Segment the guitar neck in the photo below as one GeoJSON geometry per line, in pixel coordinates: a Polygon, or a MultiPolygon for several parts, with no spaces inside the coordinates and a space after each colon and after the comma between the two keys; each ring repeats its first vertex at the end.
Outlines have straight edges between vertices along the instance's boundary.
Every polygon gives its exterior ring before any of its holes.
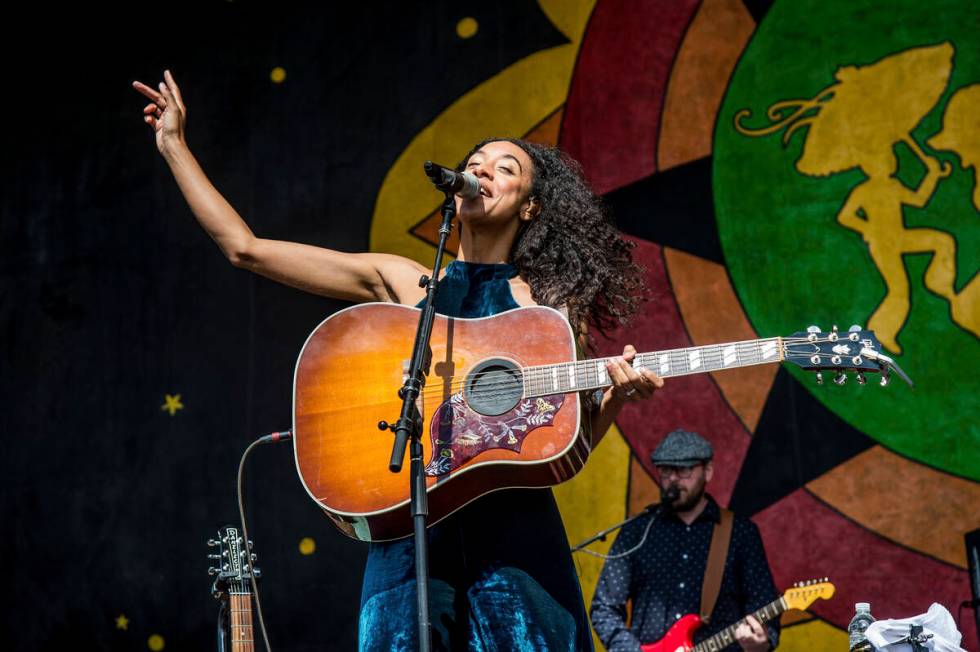
{"type": "MultiPolygon", "coordinates": [[[[736,642],[735,633],[736,628],[746,620],[744,618],[738,622],[727,627],[701,642],[693,648],[693,652],[716,652],[736,642]]],[[[784,598],[780,597],[752,614],[760,623],[764,624],[778,617],[788,608],[784,598]]]]}
{"type": "MultiPolygon", "coordinates": [[[[781,337],[761,339],[637,354],[632,364],[636,367],[644,367],[665,378],[764,364],[781,362],[786,357],[781,337]]],[[[613,384],[605,368],[607,357],[566,363],[528,367],[524,369],[524,392],[527,397],[544,396],[554,394],[605,388],[613,384]]]]}
{"type": "Polygon", "coordinates": [[[231,652],[254,652],[254,640],[252,618],[252,608],[251,593],[246,589],[240,587],[229,591],[230,629],[231,652]]]}

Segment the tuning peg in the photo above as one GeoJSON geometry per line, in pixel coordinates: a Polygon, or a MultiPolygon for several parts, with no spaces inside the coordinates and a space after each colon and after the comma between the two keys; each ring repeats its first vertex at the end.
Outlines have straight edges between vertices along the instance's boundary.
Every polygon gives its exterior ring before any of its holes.
{"type": "Polygon", "coordinates": [[[252,571],[253,576],[257,579],[261,578],[262,573],[261,569],[257,568],[253,568],[252,571]]]}
{"type": "Polygon", "coordinates": [[[253,541],[249,540],[247,543],[247,546],[250,551],[253,547],[253,541]]]}
{"type": "Polygon", "coordinates": [[[847,377],[846,375],[842,370],[835,375],[833,381],[837,386],[842,386],[846,383],[847,377]]]}
{"type": "Polygon", "coordinates": [[[880,381],[880,386],[885,387],[889,384],[890,380],[890,372],[887,368],[882,371],[880,381]]]}
{"type": "Polygon", "coordinates": [[[821,581],[824,583],[828,582],[829,580],[829,578],[827,577],[823,577],[821,581]]]}
{"type": "Polygon", "coordinates": [[[219,569],[215,567],[211,566],[213,567],[209,567],[207,572],[209,576],[213,576],[219,573],[219,569]]]}
{"type": "Polygon", "coordinates": [[[859,341],[859,334],[862,330],[861,326],[856,324],[851,326],[848,330],[848,338],[853,341],[859,341]]]}
{"type": "Polygon", "coordinates": [[[823,385],[824,381],[822,372],[820,371],[815,372],[816,382],[819,385],[823,385]]]}
{"type": "Polygon", "coordinates": [[[838,333],[838,328],[836,324],[832,326],[832,330],[828,335],[828,341],[837,341],[839,336],[838,333]]]}
{"type": "Polygon", "coordinates": [[[859,325],[855,324],[851,326],[850,326],[848,330],[848,332],[860,332],[863,328],[859,325]]]}
{"type": "Polygon", "coordinates": [[[253,553],[249,555],[250,562],[254,563],[257,559],[257,555],[254,553],[253,553]]]}
{"type": "Polygon", "coordinates": [[[209,554],[208,553],[207,558],[216,560],[221,559],[222,555],[218,553],[214,553],[216,554],[209,554]]]}
{"type": "Polygon", "coordinates": [[[856,375],[855,377],[858,384],[863,386],[867,384],[867,380],[864,373],[859,371],[856,375]]]}
{"type": "Polygon", "coordinates": [[[208,539],[207,544],[210,547],[215,547],[221,544],[219,541],[214,539],[208,539]]]}
{"type": "Polygon", "coordinates": [[[821,333],[821,329],[817,325],[812,325],[807,327],[808,339],[810,341],[814,341],[818,338],[818,334],[821,333]]]}

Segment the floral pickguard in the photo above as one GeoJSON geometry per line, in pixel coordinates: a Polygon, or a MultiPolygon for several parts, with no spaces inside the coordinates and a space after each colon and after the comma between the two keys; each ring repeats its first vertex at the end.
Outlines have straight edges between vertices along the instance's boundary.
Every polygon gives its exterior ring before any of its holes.
{"type": "Polygon", "coordinates": [[[524,439],[531,430],[552,423],[564,400],[564,394],[522,399],[515,409],[499,416],[485,416],[468,408],[462,392],[457,392],[440,405],[430,424],[430,435],[432,443],[432,459],[425,469],[426,476],[439,476],[449,473],[483,452],[492,449],[507,449],[519,453],[524,439]]]}

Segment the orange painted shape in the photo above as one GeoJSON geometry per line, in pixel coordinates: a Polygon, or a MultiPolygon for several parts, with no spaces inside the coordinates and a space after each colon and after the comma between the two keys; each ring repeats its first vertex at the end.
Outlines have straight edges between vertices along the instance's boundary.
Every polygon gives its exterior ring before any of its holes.
{"type": "Polygon", "coordinates": [[[659,487],[635,455],[631,455],[630,462],[630,478],[628,511],[629,515],[637,514],[650,504],[660,502],[660,494],[659,487]]]}
{"type": "MultiPolygon", "coordinates": [[[[749,323],[723,266],[677,250],[664,247],[664,257],[672,288],[685,324],[693,344],[699,345],[759,338],[749,323]]],[[[773,381],[778,369],[777,365],[761,365],[711,373],[713,378],[726,400],[749,431],[754,432],[773,381]]],[[[761,336],[787,335],[778,333],[766,333],[761,336]]]]}
{"type": "Polygon", "coordinates": [[[534,142],[553,146],[557,145],[564,111],[564,105],[555,111],[543,120],[524,136],[525,139],[534,142]]]}
{"type": "Polygon", "coordinates": [[[968,567],[962,537],[980,523],[980,484],[941,472],[897,455],[880,446],[876,446],[838,466],[807,485],[810,491],[828,504],[864,527],[900,544],[962,568],[968,567]]]}
{"type": "Polygon", "coordinates": [[[672,70],[664,105],[660,139],[658,145],[658,168],[662,170],[710,155],[712,148],[712,138],[715,119],[734,67],[755,29],[755,23],[741,0],[704,0],[688,29],[672,70]]]}

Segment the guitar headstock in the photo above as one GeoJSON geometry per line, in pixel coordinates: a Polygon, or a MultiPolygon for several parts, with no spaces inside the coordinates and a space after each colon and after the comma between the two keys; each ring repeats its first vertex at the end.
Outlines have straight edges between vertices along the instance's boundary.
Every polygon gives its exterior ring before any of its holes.
{"type": "Polygon", "coordinates": [[[795,583],[793,588],[789,589],[784,593],[783,597],[788,609],[793,609],[804,610],[818,599],[830,599],[835,594],[835,588],[833,584],[828,581],[828,578],[824,578],[795,583]]]}
{"type": "Polygon", "coordinates": [[[860,326],[854,325],[845,333],[839,333],[836,324],[830,332],[824,333],[818,326],[810,326],[806,332],[798,332],[783,339],[784,359],[806,370],[815,371],[818,384],[823,384],[823,371],[831,370],[837,372],[833,380],[836,385],[845,385],[848,371],[856,372],[856,381],[862,385],[866,384],[865,372],[881,373],[880,385],[887,386],[892,370],[911,386],[911,380],[898,366],[892,358],[884,354],[873,331],[862,330],[860,326]]]}
{"type": "Polygon", "coordinates": [[[248,592],[248,584],[253,576],[257,579],[261,577],[261,570],[253,565],[257,555],[251,552],[252,543],[243,541],[239,534],[238,529],[232,526],[226,526],[218,531],[218,539],[208,539],[207,545],[213,550],[207,556],[214,564],[208,570],[208,574],[215,577],[212,593],[217,597],[221,597],[226,586],[233,592],[248,592]]]}

